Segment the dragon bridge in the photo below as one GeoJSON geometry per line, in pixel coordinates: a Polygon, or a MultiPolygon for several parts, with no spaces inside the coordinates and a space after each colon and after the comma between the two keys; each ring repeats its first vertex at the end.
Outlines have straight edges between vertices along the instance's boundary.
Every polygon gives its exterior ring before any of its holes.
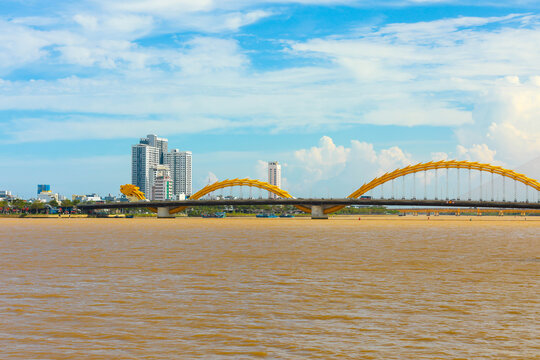
{"type": "MultiPolygon", "coordinates": [[[[355,191],[350,194],[347,198],[359,198],[368,192],[393,180],[404,177],[408,175],[432,170],[445,169],[465,169],[496,174],[523,184],[528,187],[540,192],[540,183],[536,180],[511,170],[505,168],[484,163],[465,161],[458,161],[454,160],[448,161],[434,161],[407,166],[384,174],[363,185],[355,191]]],[[[197,200],[217,190],[230,187],[239,186],[246,186],[253,187],[268,191],[276,195],[281,198],[295,198],[286,191],[268,183],[263,181],[246,178],[240,179],[235,179],[229,179],[213,183],[206,186],[197,192],[190,196],[190,200],[197,200]]],[[[121,186],[121,192],[127,196],[131,201],[140,201],[145,199],[144,194],[134,185],[129,184],[121,186]]],[[[347,205],[335,205],[323,208],[322,211],[325,215],[338,211],[347,205]]],[[[174,214],[184,210],[189,206],[180,206],[174,208],[168,209],[168,214],[174,214]]],[[[309,207],[301,205],[295,205],[298,209],[310,214],[313,210],[309,207]]],[[[148,208],[155,213],[159,211],[155,208],[148,208]]]]}

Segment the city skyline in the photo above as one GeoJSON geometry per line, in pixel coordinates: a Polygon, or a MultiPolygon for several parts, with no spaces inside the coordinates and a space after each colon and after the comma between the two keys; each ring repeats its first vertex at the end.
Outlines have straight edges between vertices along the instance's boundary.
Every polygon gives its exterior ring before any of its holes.
{"type": "Polygon", "coordinates": [[[197,155],[192,187],[196,191],[212,180],[240,177],[266,180],[266,162],[278,159],[284,169],[283,188],[297,195],[344,196],[380,173],[412,163],[443,159],[471,160],[496,164],[540,178],[540,50],[536,46],[540,37],[540,5],[533,1],[507,1],[496,6],[485,0],[472,6],[460,1],[267,1],[263,2],[211,1],[195,6],[192,2],[167,0],[159,3],[139,0],[111,4],[104,1],[53,1],[46,3],[10,1],[1,8],[0,20],[0,189],[27,198],[35,194],[35,184],[49,184],[61,194],[117,193],[120,185],[130,182],[130,155],[126,151],[141,134],[157,133],[197,155]]]}
{"type": "Polygon", "coordinates": [[[168,148],[168,139],[159,137],[154,134],[150,134],[145,138],[141,138],[138,144],[132,145],[131,178],[131,184],[137,186],[150,200],[158,199],[163,200],[174,199],[178,200],[180,196],[185,198],[192,194],[192,155],[191,151],[179,151],[179,149],[172,149],[169,153],[168,148]],[[156,185],[159,189],[159,197],[156,192],[156,185]]]}

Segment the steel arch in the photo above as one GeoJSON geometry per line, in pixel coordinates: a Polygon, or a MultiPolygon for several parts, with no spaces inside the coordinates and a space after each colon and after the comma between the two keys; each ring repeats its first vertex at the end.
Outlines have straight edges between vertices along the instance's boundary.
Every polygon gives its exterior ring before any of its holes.
{"type": "MultiPolygon", "coordinates": [[[[442,161],[421,163],[392,171],[374,179],[368,183],[364,184],[358,189],[349,195],[348,198],[357,198],[376,187],[394,179],[407,175],[423,171],[439,169],[445,168],[448,169],[454,168],[459,169],[470,169],[489,172],[519,181],[524,184],[540,191],[540,183],[536,180],[514,171],[484,163],[465,161],[458,161],[454,160],[448,161],[442,161]]],[[[342,205],[327,208],[323,211],[326,214],[332,213],[346,207],[342,205]]]]}
{"type": "MultiPolygon", "coordinates": [[[[276,186],[272,185],[267,182],[246,178],[240,179],[236,178],[234,179],[229,179],[213,183],[206,186],[197,192],[190,196],[190,198],[195,200],[199,199],[208,194],[216,190],[229,187],[236,186],[249,186],[259,188],[273,193],[283,198],[293,198],[293,196],[286,191],[276,186]]],[[[169,211],[170,214],[174,214],[183,210],[185,210],[188,206],[183,206],[174,208],[169,211]]],[[[310,210],[309,208],[302,206],[296,206],[303,211],[310,210]]]]}

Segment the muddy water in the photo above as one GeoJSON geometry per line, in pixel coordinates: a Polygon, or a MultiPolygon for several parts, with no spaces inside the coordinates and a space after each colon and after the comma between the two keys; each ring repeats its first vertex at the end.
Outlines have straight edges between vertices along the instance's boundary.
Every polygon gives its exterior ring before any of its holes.
{"type": "Polygon", "coordinates": [[[382,221],[271,219],[0,219],[0,359],[334,359],[531,359],[540,358],[540,221],[382,221]]]}

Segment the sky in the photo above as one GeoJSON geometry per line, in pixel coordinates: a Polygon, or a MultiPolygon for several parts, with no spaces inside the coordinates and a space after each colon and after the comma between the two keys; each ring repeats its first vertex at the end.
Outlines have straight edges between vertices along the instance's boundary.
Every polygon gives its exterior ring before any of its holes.
{"type": "Polygon", "coordinates": [[[495,1],[417,0],[88,0],[0,0],[0,188],[23,197],[35,196],[36,185],[44,183],[63,195],[96,193],[119,194],[119,185],[131,182],[131,146],[150,133],[169,139],[169,148],[193,151],[193,188],[194,192],[211,181],[246,177],[266,180],[266,161],[278,161],[282,164],[283,188],[297,196],[345,196],[375,176],[408,164],[443,159],[471,160],[496,164],[540,178],[540,2],[524,0],[495,1]]]}

